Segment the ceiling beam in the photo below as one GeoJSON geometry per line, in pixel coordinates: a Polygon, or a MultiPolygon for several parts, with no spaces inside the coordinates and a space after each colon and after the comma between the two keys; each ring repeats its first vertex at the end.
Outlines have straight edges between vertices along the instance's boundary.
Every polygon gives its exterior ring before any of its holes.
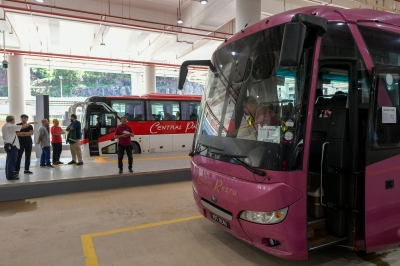
{"type": "MultiPolygon", "coordinates": [[[[194,35],[202,37],[206,37],[209,33],[209,31],[187,27],[149,21],[141,20],[118,16],[98,13],[81,10],[60,7],[49,5],[44,5],[32,2],[28,2],[30,3],[14,0],[2,1],[22,5],[29,5],[29,8],[23,7],[0,4],[0,7],[9,12],[19,12],[34,15],[44,15],[83,21],[88,21],[123,27],[134,28],[152,31],[171,33],[181,33],[182,29],[196,30],[196,33],[190,33],[190,35],[194,35]],[[41,9],[35,9],[31,6],[37,6],[41,9]],[[49,11],[42,9],[47,7],[49,11]]],[[[213,32],[209,38],[213,38],[221,40],[231,37],[232,34],[221,32],[213,32]]]]}
{"type": "MultiPolygon", "coordinates": [[[[119,63],[123,63],[131,65],[151,66],[160,67],[175,68],[180,68],[181,64],[171,64],[155,62],[150,62],[133,60],[123,59],[107,58],[87,56],[72,55],[64,54],[60,54],[44,52],[39,52],[27,51],[7,49],[6,53],[10,54],[19,55],[47,58],[55,58],[75,60],[79,61],[80,60],[87,62],[91,61],[96,62],[119,63]]],[[[193,66],[188,67],[194,70],[208,70],[208,67],[193,66]]],[[[0,53],[3,53],[3,49],[0,49],[0,53]]]]}
{"type": "Polygon", "coordinates": [[[132,32],[130,36],[130,40],[128,45],[125,51],[130,53],[134,52],[137,47],[144,41],[149,37],[150,33],[146,32],[142,32],[138,34],[137,32],[132,32]]]}
{"type": "Polygon", "coordinates": [[[155,58],[173,45],[177,43],[177,36],[172,36],[168,41],[161,44],[161,46],[156,49],[155,50],[154,52],[150,54],[150,60],[154,60],[154,58],[155,58]]]}
{"type": "Polygon", "coordinates": [[[56,19],[49,19],[48,24],[50,35],[50,41],[52,45],[60,45],[60,21],[56,19]]]}

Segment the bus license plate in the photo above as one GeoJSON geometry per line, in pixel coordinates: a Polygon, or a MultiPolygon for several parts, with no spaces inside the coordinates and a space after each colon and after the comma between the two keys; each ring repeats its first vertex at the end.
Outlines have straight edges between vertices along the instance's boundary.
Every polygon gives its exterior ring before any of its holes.
{"type": "Polygon", "coordinates": [[[230,226],[228,222],[216,215],[212,213],[210,213],[211,218],[217,222],[230,229],[230,226]]]}

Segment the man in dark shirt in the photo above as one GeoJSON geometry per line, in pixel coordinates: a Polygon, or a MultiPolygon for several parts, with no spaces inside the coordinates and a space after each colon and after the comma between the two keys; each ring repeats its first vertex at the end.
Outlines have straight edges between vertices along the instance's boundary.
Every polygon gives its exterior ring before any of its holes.
{"type": "Polygon", "coordinates": [[[121,121],[121,123],[117,128],[115,132],[115,138],[118,139],[118,161],[119,173],[121,174],[123,171],[123,165],[122,161],[124,156],[124,152],[126,151],[128,158],[128,164],[129,172],[131,173],[133,172],[132,167],[133,160],[132,155],[133,148],[132,147],[131,139],[134,135],[132,128],[125,123],[127,123],[127,119],[126,117],[122,117],[120,121],[121,121]]]}
{"type": "Polygon", "coordinates": [[[101,135],[101,129],[102,125],[100,116],[99,116],[95,119],[97,120],[96,128],[96,132],[97,140],[101,135]]]}
{"type": "MultiPolygon", "coordinates": [[[[29,170],[31,157],[32,147],[33,142],[32,141],[32,137],[31,137],[34,133],[33,127],[30,125],[27,127],[22,129],[18,132],[16,133],[18,137],[20,145],[20,148],[18,152],[18,156],[17,158],[15,171],[15,175],[18,175],[20,170],[20,166],[22,157],[25,151],[25,168],[24,173],[27,174],[31,174],[33,173],[29,170]]],[[[23,114],[20,117],[22,122],[16,125],[23,125],[27,124],[28,118],[27,114],[23,114]]]]}
{"type": "Polygon", "coordinates": [[[75,131],[76,136],[76,140],[74,143],[70,143],[70,148],[72,157],[72,161],[67,164],[70,164],[83,165],[82,154],[81,147],[80,149],[81,131],[81,123],[77,120],[77,116],[75,114],[71,114],[70,119],[71,119],[71,123],[67,129],[67,131],[75,131]],[[78,159],[78,161],[75,160],[78,159]]]}

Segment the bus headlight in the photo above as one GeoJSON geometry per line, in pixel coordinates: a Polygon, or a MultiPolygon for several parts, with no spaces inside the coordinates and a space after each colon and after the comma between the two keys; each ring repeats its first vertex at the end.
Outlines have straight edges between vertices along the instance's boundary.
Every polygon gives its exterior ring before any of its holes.
{"type": "Polygon", "coordinates": [[[284,220],[286,216],[288,211],[288,207],[287,207],[283,209],[270,212],[262,212],[248,211],[244,211],[240,214],[240,218],[244,220],[256,223],[263,224],[273,224],[278,223],[284,220]]]}
{"type": "Polygon", "coordinates": [[[199,195],[198,191],[195,185],[193,183],[192,185],[193,189],[196,194],[199,195]]]}

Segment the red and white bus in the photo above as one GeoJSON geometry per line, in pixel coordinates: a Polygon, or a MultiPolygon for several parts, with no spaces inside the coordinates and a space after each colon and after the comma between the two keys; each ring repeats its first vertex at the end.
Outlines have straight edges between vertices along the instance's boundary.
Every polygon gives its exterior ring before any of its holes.
{"type": "Polygon", "coordinates": [[[330,245],[340,245],[356,250],[364,250],[369,253],[400,246],[400,68],[400,16],[370,9],[343,9],[326,6],[318,6],[293,10],[272,16],[241,31],[225,42],[213,53],[212,60],[188,61],[182,64],[178,88],[183,87],[188,65],[208,65],[210,70],[202,100],[191,163],[194,199],[199,212],[216,225],[242,240],[273,255],[288,259],[307,259],[310,251],[330,245]]]}
{"type": "Polygon", "coordinates": [[[166,152],[187,151],[191,150],[193,139],[201,97],[199,96],[190,96],[159,94],[150,94],[141,96],[111,96],[103,97],[97,96],[89,97],[85,102],[77,103],[69,108],[69,115],[76,112],[79,107],[82,113],[78,116],[82,125],[82,138],[81,143],[84,156],[96,156],[117,153],[117,142],[114,138],[114,132],[122,116],[127,117],[129,125],[133,128],[135,135],[132,139],[133,153],[145,153],[166,152]]]}

